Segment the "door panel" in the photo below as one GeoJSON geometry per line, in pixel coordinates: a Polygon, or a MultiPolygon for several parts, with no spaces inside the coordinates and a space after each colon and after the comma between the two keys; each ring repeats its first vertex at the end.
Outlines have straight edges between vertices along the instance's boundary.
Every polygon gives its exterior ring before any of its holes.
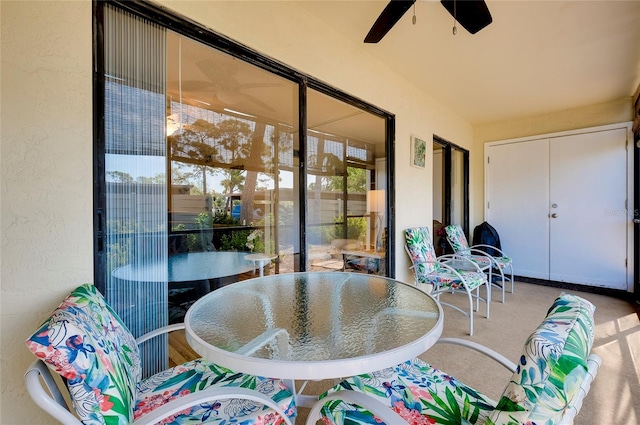
{"type": "Polygon", "coordinates": [[[626,128],[608,131],[573,135],[553,138],[550,143],[550,172],[551,186],[549,202],[550,228],[550,280],[570,282],[626,290],[627,286],[626,256],[628,223],[625,202],[627,198],[626,128]]]}
{"type": "Polygon", "coordinates": [[[451,219],[449,224],[460,224],[464,230],[465,216],[465,164],[464,160],[465,154],[462,150],[456,149],[452,149],[451,152],[451,206],[451,219]]]}
{"type": "Polygon", "coordinates": [[[498,230],[503,250],[514,259],[514,273],[517,275],[545,279],[549,279],[549,238],[548,227],[549,223],[547,206],[549,194],[549,148],[548,139],[492,146],[488,148],[488,156],[486,190],[487,200],[486,221],[498,230]]]}

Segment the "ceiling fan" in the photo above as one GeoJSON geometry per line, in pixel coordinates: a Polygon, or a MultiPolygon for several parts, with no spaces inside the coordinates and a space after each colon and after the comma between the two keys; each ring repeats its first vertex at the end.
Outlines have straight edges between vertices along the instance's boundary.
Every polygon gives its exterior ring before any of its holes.
{"type": "MultiPolygon", "coordinates": [[[[485,1],[479,0],[441,0],[441,3],[445,8],[454,18],[456,22],[460,23],[469,33],[474,34],[481,30],[492,22],[492,18],[485,1]]],[[[365,43],[377,43],[384,37],[399,20],[414,4],[416,0],[391,0],[379,16],[368,33],[364,40],[365,43]]]]}
{"type": "Polygon", "coordinates": [[[242,101],[248,101],[269,112],[273,112],[276,110],[255,96],[245,92],[246,89],[264,88],[273,87],[280,87],[282,84],[272,83],[242,83],[234,76],[238,74],[239,66],[232,62],[226,62],[218,60],[206,59],[195,62],[195,66],[207,77],[208,81],[196,80],[187,80],[182,82],[182,89],[195,95],[199,92],[213,95],[221,102],[226,105],[234,105],[242,101]]]}

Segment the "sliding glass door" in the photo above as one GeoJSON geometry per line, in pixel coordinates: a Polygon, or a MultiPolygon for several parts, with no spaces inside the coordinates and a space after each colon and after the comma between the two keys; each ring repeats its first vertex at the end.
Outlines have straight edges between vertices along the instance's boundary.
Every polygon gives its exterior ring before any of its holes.
{"type": "Polygon", "coordinates": [[[389,150],[393,132],[393,116],[223,38],[190,22],[186,22],[146,2],[113,1],[95,3],[95,138],[96,284],[136,336],[168,323],[179,322],[193,301],[222,285],[263,274],[344,269],[389,274],[387,233],[392,231],[392,177],[389,150]],[[356,250],[350,258],[344,252],[356,250]]]}
{"type": "Polygon", "coordinates": [[[383,175],[386,157],[385,140],[385,119],[309,88],[307,94],[308,126],[306,142],[307,154],[306,180],[307,184],[307,270],[315,271],[338,270],[351,270],[386,275],[386,226],[385,221],[386,181],[378,181],[378,176],[383,175]]]}
{"type": "MultiPolygon", "coordinates": [[[[294,183],[299,163],[293,152],[299,151],[298,98],[297,84],[198,42],[168,31],[167,140],[171,159],[169,168],[171,187],[168,206],[170,233],[175,242],[170,245],[171,253],[229,251],[265,253],[280,260],[260,267],[276,267],[277,271],[294,271],[294,256],[298,254],[294,241],[299,239],[299,219],[293,212],[299,202],[294,183]]],[[[230,276],[216,276],[218,285],[230,276]]],[[[240,261],[238,272],[243,269],[240,261]]]]}
{"type": "Polygon", "coordinates": [[[439,137],[434,136],[433,143],[433,235],[436,252],[439,256],[450,251],[449,247],[444,236],[444,226],[451,224],[459,224],[465,232],[469,236],[469,152],[439,137]]]}
{"type": "MultiPolygon", "coordinates": [[[[96,187],[97,223],[97,268],[103,276],[96,282],[110,304],[137,337],[167,323],[167,283],[168,266],[167,243],[168,229],[166,223],[168,181],[165,176],[168,154],[165,141],[166,55],[166,29],[125,12],[108,7],[104,9],[104,54],[99,58],[104,71],[100,76],[101,100],[97,112],[100,137],[97,144],[102,150],[97,170],[104,183],[96,187]],[[115,48],[123,45],[129,45],[128,49],[115,48]],[[137,43],[128,43],[134,38],[137,43]]],[[[166,356],[155,356],[157,352],[164,353],[165,342],[161,339],[144,346],[143,353],[146,374],[166,367],[166,356]]]]}

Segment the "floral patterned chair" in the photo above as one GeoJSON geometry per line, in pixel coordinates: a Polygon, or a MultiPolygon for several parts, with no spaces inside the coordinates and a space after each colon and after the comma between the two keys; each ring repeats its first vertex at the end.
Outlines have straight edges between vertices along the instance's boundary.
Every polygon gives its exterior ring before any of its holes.
{"type": "Polygon", "coordinates": [[[464,257],[455,255],[444,255],[436,258],[435,251],[429,229],[424,227],[405,229],[405,248],[412,262],[412,268],[416,285],[420,287],[427,285],[432,287],[430,293],[439,299],[440,294],[446,292],[461,292],[467,295],[469,302],[469,310],[466,311],[447,303],[441,303],[459,311],[470,318],[470,335],[473,335],[473,314],[474,310],[473,299],[476,298],[476,311],[480,300],[486,302],[486,318],[490,318],[491,287],[486,276],[477,264],[464,257]],[[479,293],[479,289],[483,284],[486,288],[486,298],[482,298],[479,293]]]}
{"type": "Polygon", "coordinates": [[[85,284],[75,289],[26,342],[28,347],[38,358],[27,371],[25,377],[27,389],[37,405],[63,424],[133,424],[240,423],[244,425],[289,424],[296,413],[293,394],[283,381],[238,373],[201,359],[191,361],[142,379],[142,368],[138,344],[170,331],[185,328],[182,324],[168,326],[135,339],[124,324],[93,285],[85,284]],[[50,370],[63,377],[73,408],[68,406],[50,370]]]}
{"type": "Polygon", "coordinates": [[[468,258],[479,265],[482,270],[492,273],[492,270],[497,270],[501,278],[501,282],[497,283],[493,282],[490,275],[491,284],[501,289],[502,294],[502,302],[505,303],[505,285],[507,281],[511,281],[511,293],[513,293],[514,287],[514,283],[512,259],[506,256],[504,252],[497,248],[489,245],[480,244],[469,246],[467,239],[460,225],[449,225],[445,227],[447,239],[455,254],[462,255],[468,258]],[[482,248],[490,248],[496,252],[500,253],[500,256],[492,256],[482,250],[482,248]],[[506,271],[509,276],[504,276],[506,271]]]}
{"type": "Polygon", "coordinates": [[[554,301],[543,321],[527,340],[516,365],[494,351],[471,341],[445,337],[438,342],[461,345],[483,353],[514,372],[500,398],[497,402],[439,370],[418,359],[408,361],[395,367],[349,378],[322,395],[309,414],[307,424],[313,423],[320,415],[326,424],[407,424],[475,424],[498,425],[539,424],[571,424],[579,410],[601,363],[600,357],[590,353],[593,342],[594,328],[593,316],[595,308],[591,303],[575,295],[563,294],[554,301]]]}

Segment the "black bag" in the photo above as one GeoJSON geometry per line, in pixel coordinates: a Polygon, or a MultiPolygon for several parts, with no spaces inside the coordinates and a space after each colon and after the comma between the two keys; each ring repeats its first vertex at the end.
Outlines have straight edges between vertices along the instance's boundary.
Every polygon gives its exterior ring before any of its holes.
{"type": "MultiPolygon", "coordinates": [[[[481,224],[475,227],[473,234],[473,245],[483,244],[492,246],[501,249],[501,245],[499,236],[495,228],[485,221],[481,224]]],[[[479,249],[485,252],[491,256],[501,256],[502,254],[496,250],[486,247],[482,247],[477,249],[479,249]]]]}

